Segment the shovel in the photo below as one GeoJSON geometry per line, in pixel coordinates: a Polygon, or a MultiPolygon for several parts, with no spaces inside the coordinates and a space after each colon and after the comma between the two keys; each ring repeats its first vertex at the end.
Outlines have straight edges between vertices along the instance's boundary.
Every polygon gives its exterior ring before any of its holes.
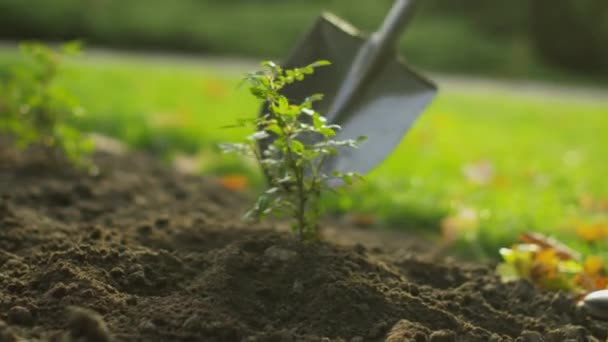
{"type": "MultiPolygon", "coordinates": [[[[397,0],[378,31],[367,37],[348,23],[329,13],[323,14],[296,47],[283,65],[286,68],[302,67],[318,60],[329,60],[333,65],[318,70],[306,79],[283,88],[282,94],[294,103],[299,103],[314,93],[321,93],[325,95],[324,99],[315,103],[314,109],[325,116],[330,124],[338,124],[341,128],[337,133],[336,140],[355,139],[364,135],[368,138],[358,149],[344,149],[326,163],[323,171],[328,172],[334,171],[367,173],[385,159],[399,143],[405,134],[435,95],[437,89],[433,83],[409,68],[397,54],[395,49],[399,36],[411,17],[413,0],[397,0]]],[[[264,151],[270,141],[260,141],[260,148],[264,151]]]]}

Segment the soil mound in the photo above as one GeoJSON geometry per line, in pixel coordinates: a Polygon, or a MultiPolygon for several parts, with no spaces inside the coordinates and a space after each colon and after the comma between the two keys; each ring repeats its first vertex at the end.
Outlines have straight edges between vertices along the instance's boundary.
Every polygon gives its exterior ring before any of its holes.
{"type": "Polygon", "coordinates": [[[143,155],[99,154],[96,159],[102,173],[93,177],[41,157],[23,157],[4,149],[0,154],[0,341],[145,341],[568,341],[606,341],[608,324],[585,317],[565,293],[541,293],[525,281],[502,284],[489,266],[430,259],[421,249],[420,242],[376,233],[337,228],[332,231],[344,243],[336,244],[331,237],[321,243],[300,245],[287,233],[241,222],[239,217],[246,200],[240,194],[223,189],[213,178],[182,175],[143,155]]]}

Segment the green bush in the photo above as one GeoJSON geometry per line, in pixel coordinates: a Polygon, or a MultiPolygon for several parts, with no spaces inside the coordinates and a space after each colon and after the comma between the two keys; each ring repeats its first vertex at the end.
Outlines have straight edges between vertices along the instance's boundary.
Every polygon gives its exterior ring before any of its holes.
{"type": "Polygon", "coordinates": [[[84,111],[73,97],[64,89],[56,84],[56,79],[60,69],[61,55],[76,53],[79,49],[78,44],[73,43],[65,45],[60,53],[42,44],[29,43],[21,45],[23,57],[20,63],[14,66],[0,78],[0,133],[7,135],[20,147],[24,148],[34,144],[46,147],[59,152],[73,162],[82,163],[84,154],[90,150],[92,146],[73,126],[68,123],[72,118],[82,115],[84,111]]]}

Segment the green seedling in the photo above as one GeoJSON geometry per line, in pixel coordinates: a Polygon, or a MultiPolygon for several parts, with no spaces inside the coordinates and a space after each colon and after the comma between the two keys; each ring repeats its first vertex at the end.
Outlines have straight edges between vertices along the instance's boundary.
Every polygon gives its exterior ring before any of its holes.
{"type": "Polygon", "coordinates": [[[243,82],[248,84],[251,94],[266,104],[264,113],[256,118],[240,120],[237,124],[229,127],[248,127],[256,130],[244,142],[220,145],[225,152],[235,152],[241,155],[254,157],[267,177],[267,188],[260,194],[254,207],[247,213],[246,217],[258,219],[268,216],[287,216],[294,220],[293,229],[301,241],[317,239],[319,233],[320,197],[325,191],[333,190],[336,184],[350,184],[360,177],[357,173],[334,171],[328,172],[324,166],[328,158],[336,156],[342,148],[357,148],[364,138],[335,141],[336,132],[340,126],[328,124],[326,118],[313,109],[313,103],[324,98],[321,94],[310,95],[300,104],[290,103],[288,98],[280,94],[282,88],[302,80],[308,76],[313,74],[316,68],[329,65],[328,61],[319,61],[301,68],[285,69],[272,62],[263,62],[264,71],[248,74],[243,82]]]}
{"type": "Polygon", "coordinates": [[[41,44],[35,43],[25,43],[20,46],[23,57],[7,74],[0,76],[0,133],[7,135],[15,142],[18,147],[25,148],[32,145],[42,146],[49,149],[54,155],[58,152],[72,162],[79,164],[83,163],[82,157],[93,148],[91,142],[70,124],[71,120],[84,114],[84,110],[70,93],[56,83],[61,70],[61,63],[64,56],[76,54],[81,50],[78,43],[67,43],[58,51],[41,44]]]}

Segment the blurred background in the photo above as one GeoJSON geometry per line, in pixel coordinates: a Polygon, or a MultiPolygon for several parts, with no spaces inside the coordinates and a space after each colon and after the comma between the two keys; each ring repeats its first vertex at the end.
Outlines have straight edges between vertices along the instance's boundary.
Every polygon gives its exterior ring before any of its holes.
{"type": "MultiPolygon", "coordinates": [[[[466,252],[477,257],[494,256],[498,247],[511,243],[521,231],[539,231],[558,236],[579,248],[593,248],[608,236],[608,164],[604,160],[608,147],[608,11],[607,0],[424,0],[398,47],[410,65],[438,81],[440,94],[391,157],[368,176],[368,181],[344,194],[326,198],[328,212],[354,225],[408,230],[439,237],[441,243],[465,246],[466,252]]],[[[256,70],[259,60],[283,58],[322,11],[331,11],[367,32],[377,29],[393,2],[385,0],[0,0],[0,76],[20,59],[15,42],[33,39],[51,43],[79,38],[87,46],[83,57],[68,59],[59,81],[77,97],[87,114],[72,123],[83,131],[105,134],[193,171],[220,175],[233,192],[259,187],[261,182],[258,170],[241,160],[218,155],[216,144],[240,138],[242,132],[219,129],[237,118],[255,115],[259,104],[237,85],[244,72],[256,70]]]]}
{"type": "MultiPolygon", "coordinates": [[[[322,10],[329,10],[350,21],[363,30],[374,30],[392,4],[390,0],[181,0],[170,1],[154,0],[29,0],[0,0],[0,38],[13,40],[20,39],[42,39],[49,40],[84,39],[88,44],[121,48],[181,51],[219,55],[230,55],[264,57],[282,57],[322,10]]],[[[601,0],[519,0],[503,1],[465,0],[423,0],[418,14],[401,46],[410,61],[419,67],[439,71],[529,77],[551,77],[553,71],[566,72],[604,80],[608,74],[608,2],[601,0]]]]}

